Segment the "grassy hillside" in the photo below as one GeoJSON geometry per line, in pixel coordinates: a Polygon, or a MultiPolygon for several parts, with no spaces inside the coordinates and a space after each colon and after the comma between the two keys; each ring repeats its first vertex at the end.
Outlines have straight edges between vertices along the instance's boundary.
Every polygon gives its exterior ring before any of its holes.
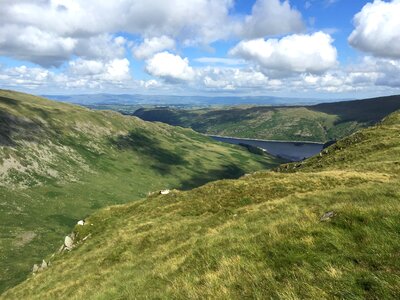
{"type": "Polygon", "coordinates": [[[135,112],[136,116],[149,121],[159,121],[169,124],[192,128],[199,132],[216,135],[273,140],[287,140],[306,141],[325,142],[342,138],[360,129],[374,124],[390,113],[400,109],[400,96],[394,96],[372,99],[322,104],[311,106],[285,106],[281,107],[265,106],[241,108],[207,109],[185,110],[166,108],[140,109],[135,112]]]}
{"type": "Polygon", "coordinates": [[[260,172],[234,180],[224,180],[211,183],[191,191],[175,191],[168,195],[151,196],[130,204],[114,206],[101,210],[89,217],[85,226],[77,226],[74,230],[77,235],[77,246],[73,251],[53,256],[51,267],[5,293],[3,299],[166,299],[389,299],[398,299],[400,295],[400,170],[400,113],[395,113],[376,126],[359,131],[329,148],[320,156],[298,163],[280,166],[276,171],[260,172]]]}
{"type": "Polygon", "coordinates": [[[108,111],[95,112],[81,107],[55,102],[25,94],[0,90],[0,287],[0,291],[19,282],[29,273],[32,266],[57,247],[60,240],[76,222],[96,210],[107,205],[125,203],[145,196],[150,192],[168,188],[190,189],[212,180],[224,178],[236,178],[247,172],[275,166],[279,162],[270,157],[253,155],[239,148],[215,142],[188,129],[176,128],[163,124],[154,124],[108,111]]]}

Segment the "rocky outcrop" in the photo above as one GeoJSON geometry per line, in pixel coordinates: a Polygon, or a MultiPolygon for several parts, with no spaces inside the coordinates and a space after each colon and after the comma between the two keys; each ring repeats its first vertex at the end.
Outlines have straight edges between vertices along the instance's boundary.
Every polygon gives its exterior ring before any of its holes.
{"type": "Polygon", "coordinates": [[[50,267],[50,262],[46,262],[45,260],[42,260],[42,262],[40,266],[38,264],[34,264],[32,269],[32,273],[35,274],[40,272],[48,268],[49,265],[50,267]]]}
{"type": "Polygon", "coordinates": [[[331,219],[336,215],[335,212],[331,211],[325,213],[321,216],[320,221],[327,221],[331,219]]]}
{"type": "Polygon", "coordinates": [[[164,189],[166,190],[161,190],[160,193],[162,195],[168,195],[171,191],[168,189],[164,189]]]}

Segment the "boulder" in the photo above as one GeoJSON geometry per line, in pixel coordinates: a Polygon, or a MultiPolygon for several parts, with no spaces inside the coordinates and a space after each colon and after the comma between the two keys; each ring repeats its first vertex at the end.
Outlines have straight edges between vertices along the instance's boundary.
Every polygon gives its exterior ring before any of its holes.
{"type": "Polygon", "coordinates": [[[70,236],[66,236],[64,242],[64,246],[65,246],[67,250],[71,250],[73,247],[73,240],[70,236]]]}
{"type": "Polygon", "coordinates": [[[335,212],[331,211],[325,213],[321,216],[320,221],[327,221],[334,217],[335,216],[335,212]]]}
{"type": "Polygon", "coordinates": [[[161,190],[160,193],[162,195],[167,195],[171,192],[170,191],[169,189],[164,189],[166,190],[161,190]]]}
{"type": "Polygon", "coordinates": [[[37,273],[39,270],[39,266],[36,264],[34,264],[32,270],[33,273],[37,273]]]}
{"type": "Polygon", "coordinates": [[[47,268],[48,266],[47,262],[44,260],[42,260],[42,263],[40,268],[42,269],[42,270],[47,268]]]}

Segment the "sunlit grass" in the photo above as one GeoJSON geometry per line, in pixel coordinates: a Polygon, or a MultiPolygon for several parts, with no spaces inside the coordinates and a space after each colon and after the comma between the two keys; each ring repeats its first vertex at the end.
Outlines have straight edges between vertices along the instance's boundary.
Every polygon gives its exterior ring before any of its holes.
{"type": "Polygon", "coordinates": [[[108,205],[121,204],[145,197],[150,192],[168,188],[189,189],[213,180],[224,178],[236,178],[248,172],[276,166],[280,162],[269,156],[253,155],[240,148],[215,142],[191,130],[144,122],[134,117],[126,117],[113,112],[96,112],[76,106],[51,101],[25,94],[0,90],[0,278],[0,292],[23,280],[29,273],[34,263],[40,263],[44,257],[59,247],[62,239],[76,222],[97,210],[108,205]],[[27,232],[34,232],[35,237],[24,244],[16,243],[18,237],[27,232]]]}
{"type": "Polygon", "coordinates": [[[210,183],[190,191],[174,191],[168,195],[155,195],[130,204],[110,207],[99,211],[87,219],[88,225],[75,227],[79,239],[91,234],[88,239],[71,252],[55,256],[52,267],[4,294],[4,299],[55,299],[311,299],[396,299],[400,297],[400,234],[400,113],[387,117],[384,123],[351,136],[328,149],[324,154],[303,162],[281,166],[278,172],[263,171],[235,180],[224,180],[210,183]],[[334,216],[326,221],[320,221],[321,216],[328,211],[334,212],[334,216]]]}

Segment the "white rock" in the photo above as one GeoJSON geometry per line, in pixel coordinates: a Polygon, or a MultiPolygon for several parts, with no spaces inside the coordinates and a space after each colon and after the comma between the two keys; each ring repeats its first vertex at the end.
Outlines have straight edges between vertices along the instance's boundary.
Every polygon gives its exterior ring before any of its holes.
{"type": "Polygon", "coordinates": [[[64,243],[65,247],[69,250],[71,250],[73,246],[73,240],[70,236],[66,236],[65,239],[64,243]]]}
{"type": "Polygon", "coordinates": [[[168,195],[170,192],[170,190],[168,189],[164,190],[162,190],[161,189],[160,194],[164,195],[168,195]]]}
{"type": "Polygon", "coordinates": [[[83,226],[85,223],[85,221],[83,220],[81,220],[77,222],[77,225],[83,226]]]}
{"type": "Polygon", "coordinates": [[[43,260],[41,265],[41,269],[45,269],[49,266],[48,265],[45,260],[43,260]]]}
{"type": "Polygon", "coordinates": [[[34,264],[33,267],[32,272],[35,273],[39,271],[39,266],[36,264],[34,264]]]}

